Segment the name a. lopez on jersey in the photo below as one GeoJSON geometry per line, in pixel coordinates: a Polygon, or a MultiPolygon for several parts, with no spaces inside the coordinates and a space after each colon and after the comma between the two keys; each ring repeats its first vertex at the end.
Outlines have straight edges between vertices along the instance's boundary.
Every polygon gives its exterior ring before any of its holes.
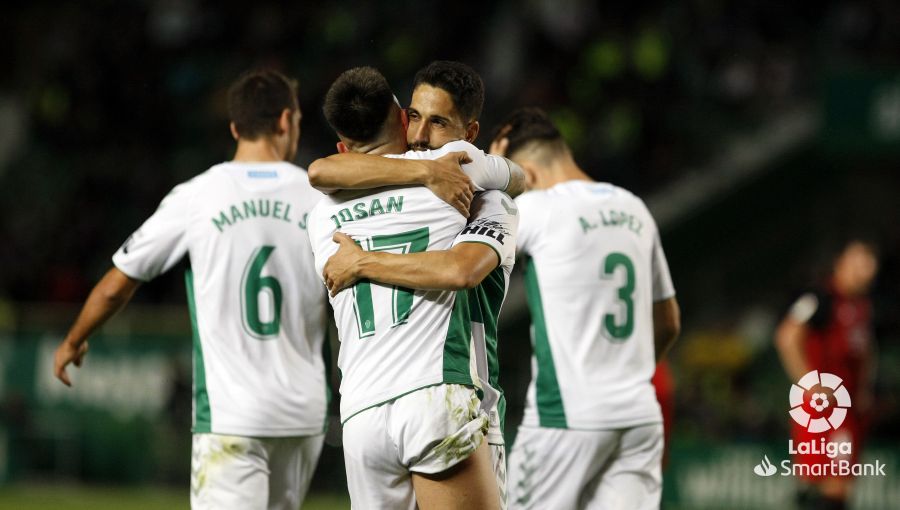
{"type": "Polygon", "coordinates": [[[508,232],[504,225],[499,222],[488,220],[474,222],[468,225],[461,231],[460,236],[465,235],[478,235],[488,237],[494,239],[502,245],[506,236],[508,235],[508,232]]]}
{"type": "Polygon", "coordinates": [[[402,212],[404,197],[401,195],[387,197],[385,205],[380,198],[372,198],[371,202],[361,201],[341,210],[335,215],[330,216],[337,228],[341,227],[343,223],[359,220],[372,216],[402,212]]]}
{"type": "Polygon", "coordinates": [[[584,234],[599,227],[621,227],[626,228],[640,236],[643,225],[638,217],[625,211],[609,210],[607,211],[598,211],[599,218],[599,222],[592,222],[583,217],[579,216],[579,221],[584,234]]]}
{"type": "MultiPolygon", "coordinates": [[[[291,214],[291,205],[280,200],[258,199],[245,201],[238,204],[233,204],[221,211],[218,216],[211,219],[213,224],[220,233],[227,227],[235,224],[241,221],[253,218],[267,218],[292,223],[291,214]]],[[[308,214],[304,214],[302,220],[296,223],[298,227],[305,230],[307,225],[306,221],[308,214]]]]}

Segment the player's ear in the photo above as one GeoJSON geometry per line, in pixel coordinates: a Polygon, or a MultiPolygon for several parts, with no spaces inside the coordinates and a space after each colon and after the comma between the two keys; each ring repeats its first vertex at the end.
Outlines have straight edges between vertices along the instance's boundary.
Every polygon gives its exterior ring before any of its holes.
{"type": "Polygon", "coordinates": [[[466,130],[466,140],[470,143],[474,143],[479,133],[480,125],[477,120],[469,123],[466,130]]]}
{"type": "Polygon", "coordinates": [[[229,127],[230,127],[230,131],[232,136],[235,141],[238,141],[240,137],[235,124],[234,122],[230,122],[229,127]]]}
{"type": "Polygon", "coordinates": [[[407,109],[401,107],[400,112],[400,118],[404,133],[408,130],[409,121],[407,109]]]}
{"type": "Polygon", "coordinates": [[[341,141],[340,141],[336,143],[336,146],[338,153],[345,153],[349,152],[349,150],[347,146],[341,141]]]}
{"type": "Polygon", "coordinates": [[[520,161],[519,163],[525,176],[525,184],[527,190],[535,189],[539,189],[539,185],[540,179],[539,174],[540,170],[530,161],[520,161]]]}
{"type": "Polygon", "coordinates": [[[292,110],[286,108],[282,112],[279,118],[278,123],[278,134],[291,132],[293,114],[292,110]]]}

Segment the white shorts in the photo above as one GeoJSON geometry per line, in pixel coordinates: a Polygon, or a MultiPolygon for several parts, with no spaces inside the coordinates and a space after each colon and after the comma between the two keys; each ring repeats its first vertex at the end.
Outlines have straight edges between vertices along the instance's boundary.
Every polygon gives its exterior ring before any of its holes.
{"type": "Polygon", "coordinates": [[[324,435],[277,438],[257,438],[202,433],[193,435],[191,467],[191,509],[196,510],[297,510],[305,496],[322,448],[324,435]]]}
{"type": "Polygon", "coordinates": [[[381,405],[367,409],[353,416],[345,422],[343,432],[344,456],[352,507],[365,510],[388,509],[416,509],[416,501],[410,473],[433,474],[443,472],[464,460],[476,450],[484,440],[488,425],[488,416],[478,408],[480,402],[474,389],[459,384],[431,386],[418,390],[381,405]]]}
{"type": "Polygon", "coordinates": [[[659,508],[661,497],[661,462],[663,450],[663,424],[651,424],[624,429],[589,431],[550,428],[520,427],[510,457],[509,486],[509,509],[560,509],[647,510],[659,508]]]}

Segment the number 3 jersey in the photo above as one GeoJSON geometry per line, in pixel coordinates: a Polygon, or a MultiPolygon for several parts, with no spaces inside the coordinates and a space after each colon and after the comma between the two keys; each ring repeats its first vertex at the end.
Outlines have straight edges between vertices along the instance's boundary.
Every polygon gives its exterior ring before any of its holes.
{"type": "Polygon", "coordinates": [[[532,318],[532,380],[528,390],[523,425],[575,429],[602,429],[628,427],[661,421],[661,412],[650,380],[655,370],[653,302],[673,297],[674,290],[655,222],[643,202],[629,191],[609,184],[570,180],[545,190],[525,193],[516,200],[520,213],[518,241],[520,250],[530,257],[526,267],[526,291],[532,318]]]}
{"type": "Polygon", "coordinates": [[[170,268],[187,254],[192,267],[185,276],[193,330],[193,431],[259,437],[295,436],[322,433],[325,422],[327,394],[322,351],[325,332],[326,296],[314,267],[306,228],[307,215],[322,195],[311,187],[305,172],[290,163],[229,163],[220,164],[176,187],[164,198],[157,211],[131,236],[112,258],[116,267],[132,278],[148,281],[170,268]]]}
{"type": "MultiPolygon", "coordinates": [[[[471,326],[467,292],[414,290],[362,280],[331,299],[341,343],[338,363],[341,373],[341,418],[343,423],[359,412],[424,387],[443,383],[475,386],[472,375],[471,326]]],[[[352,237],[364,250],[403,253],[450,249],[457,236],[466,225],[466,219],[424,186],[383,188],[352,198],[329,196],[323,199],[311,214],[309,231],[319,275],[339,246],[332,241],[334,233],[340,231],[352,237]]],[[[435,159],[449,151],[466,150],[473,162],[463,166],[478,188],[505,188],[509,178],[509,170],[504,159],[486,155],[472,145],[464,142],[451,142],[438,151],[410,152],[402,157],[435,159]]]]}

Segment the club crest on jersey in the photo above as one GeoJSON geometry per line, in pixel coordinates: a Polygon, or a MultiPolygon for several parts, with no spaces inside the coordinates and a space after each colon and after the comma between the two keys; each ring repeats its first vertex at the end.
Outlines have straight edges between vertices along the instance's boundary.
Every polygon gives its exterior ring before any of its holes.
{"type": "Polygon", "coordinates": [[[465,235],[467,234],[485,236],[496,240],[502,245],[506,236],[510,234],[504,225],[498,222],[490,220],[483,220],[474,222],[468,225],[462,230],[461,235],[465,235]]]}

